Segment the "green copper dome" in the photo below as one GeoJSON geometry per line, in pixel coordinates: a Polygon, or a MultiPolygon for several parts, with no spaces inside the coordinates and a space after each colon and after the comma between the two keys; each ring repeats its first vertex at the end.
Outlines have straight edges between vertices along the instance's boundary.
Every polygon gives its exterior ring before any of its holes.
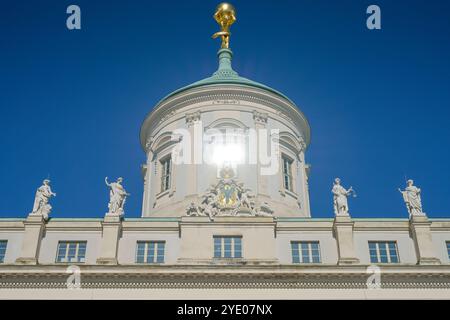
{"type": "Polygon", "coordinates": [[[214,72],[212,76],[193,83],[187,86],[181,88],[171,93],[162,100],[163,101],[183,91],[193,88],[204,86],[220,84],[234,84],[243,85],[247,86],[254,87],[266,90],[276,94],[294,104],[291,100],[284,95],[278,91],[274,89],[262,84],[240,76],[237,72],[232,69],[232,51],[226,48],[218,50],[219,65],[218,70],[214,72]]]}

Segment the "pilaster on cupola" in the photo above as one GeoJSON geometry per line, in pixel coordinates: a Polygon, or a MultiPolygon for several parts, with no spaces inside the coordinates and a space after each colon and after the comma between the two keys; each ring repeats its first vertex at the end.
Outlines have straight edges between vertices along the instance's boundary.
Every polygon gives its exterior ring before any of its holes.
{"type": "Polygon", "coordinates": [[[150,209],[150,205],[151,185],[152,172],[154,171],[154,167],[153,160],[154,153],[151,147],[153,141],[150,137],[146,142],[145,146],[145,150],[147,158],[146,163],[141,166],[141,171],[143,179],[144,185],[143,195],[142,202],[142,216],[146,216],[150,209]]]}
{"type": "Polygon", "coordinates": [[[100,256],[97,260],[97,264],[116,265],[118,264],[117,256],[119,241],[122,230],[122,218],[120,215],[106,214],[104,219],[102,223],[102,232],[101,247],[100,256]]]}
{"type": "Polygon", "coordinates": [[[421,215],[410,215],[409,226],[410,224],[410,234],[414,242],[417,258],[418,259],[417,264],[422,265],[436,265],[441,264],[441,260],[437,257],[434,246],[432,242],[431,231],[431,222],[425,214],[421,215]]]}
{"type": "Polygon", "coordinates": [[[298,155],[299,163],[299,169],[301,172],[303,178],[300,182],[302,185],[303,194],[302,195],[302,200],[300,204],[304,211],[307,217],[311,216],[310,210],[309,189],[309,184],[308,182],[310,169],[310,165],[306,163],[305,154],[307,146],[305,142],[302,137],[300,144],[301,148],[298,155]]]}
{"type": "Polygon", "coordinates": [[[355,264],[359,263],[359,259],[357,258],[354,243],[353,233],[354,229],[354,223],[349,215],[343,215],[339,216],[337,215],[334,220],[333,227],[333,233],[335,238],[337,242],[338,252],[338,265],[342,265],[355,264]]]}
{"type": "MultiPolygon", "coordinates": [[[[256,167],[257,185],[257,196],[260,201],[265,201],[271,197],[268,194],[268,175],[264,174],[264,171],[261,164],[261,157],[263,150],[269,150],[269,144],[272,139],[278,140],[278,137],[273,137],[268,134],[267,128],[268,114],[260,112],[253,110],[253,117],[256,133],[256,159],[257,163],[256,167]]],[[[278,144],[278,141],[274,142],[278,144]]],[[[272,149],[271,152],[275,152],[272,149]]]]}
{"type": "Polygon", "coordinates": [[[186,198],[196,199],[198,195],[198,178],[197,174],[198,170],[198,166],[202,163],[203,151],[202,146],[202,142],[203,130],[201,122],[201,111],[196,111],[191,113],[187,113],[185,116],[186,123],[189,134],[189,143],[188,148],[190,148],[187,158],[190,163],[184,164],[185,168],[186,176],[186,198]]]}
{"type": "Polygon", "coordinates": [[[20,257],[16,261],[16,263],[21,264],[29,264],[34,265],[38,264],[39,251],[41,245],[41,241],[44,235],[45,230],[46,220],[43,215],[35,214],[30,214],[24,222],[24,228],[25,228],[20,257]]]}

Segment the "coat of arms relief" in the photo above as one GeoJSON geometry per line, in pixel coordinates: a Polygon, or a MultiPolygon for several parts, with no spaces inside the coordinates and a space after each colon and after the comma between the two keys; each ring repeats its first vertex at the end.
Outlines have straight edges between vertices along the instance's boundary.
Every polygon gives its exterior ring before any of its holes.
{"type": "Polygon", "coordinates": [[[219,181],[215,185],[211,185],[209,189],[202,195],[199,204],[192,202],[186,209],[186,216],[208,216],[212,220],[217,216],[273,216],[273,211],[268,203],[265,202],[258,207],[255,198],[250,189],[246,188],[243,183],[239,183],[235,178],[234,170],[230,167],[221,168],[219,181]]]}

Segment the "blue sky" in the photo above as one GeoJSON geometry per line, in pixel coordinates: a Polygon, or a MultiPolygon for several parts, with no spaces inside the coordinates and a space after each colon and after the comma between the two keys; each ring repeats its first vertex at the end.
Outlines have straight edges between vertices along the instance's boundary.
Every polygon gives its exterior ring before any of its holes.
{"type": "MultiPolygon", "coordinates": [[[[209,38],[218,28],[212,17],[217,1],[48,1],[17,1],[3,2],[0,14],[0,131],[1,217],[25,217],[32,208],[36,188],[49,176],[57,196],[53,201],[52,217],[102,217],[107,210],[108,194],[103,178],[124,176],[126,189],[133,195],[127,200],[126,217],[140,217],[143,185],[139,167],[146,159],[139,143],[139,130],[144,117],[163,96],[180,87],[208,76],[217,68],[216,53],[220,41],[209,38]],[[66,28],[66,7],[71,4],[80,5],[82,14],[82,30],[70,31],[66,28]]],[[[232,27],[231,47],[234,53],[233,67],[243,76],[273,87],[290,97],[308,117],[312,130],[312,140],[306,159],[311,163],[310,192],[313,217],[333,217],[331,189],[333,178],[340,176],[345,186],[353,185],[359,196],[350,200],[350,212],[355,217],[408,217],[397,188],[405,186],[405,177],[412,178],[422,188],[424,209],[430,217],[450,217],[450,153],[449,149],[450,121],[450,1],[367,1],[343,0],[249,1],[232,1],[236,8],[238,21],[232,27]],[[371,31],[366,28],[366,8],[371,4],[380,5],[382,14],[382,30],[371,31]]]]}

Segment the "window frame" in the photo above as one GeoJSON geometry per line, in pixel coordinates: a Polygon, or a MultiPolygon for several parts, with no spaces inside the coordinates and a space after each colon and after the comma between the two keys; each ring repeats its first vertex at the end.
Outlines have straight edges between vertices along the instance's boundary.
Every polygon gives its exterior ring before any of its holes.
{"type": "Polygon", "coordinates": [[[370,263],[375,264],[399,264],[400,262],[400,257],[399,253],[398,244],[396,240],[369,240],[368,243],[369,255],[370,263]],[[392,257],[390,244],[394,244],[395,248],[395,257],[397,261],[393,262],[392,261],[392,257]],[[376,260],[378,261],[373,261],[373,257],[372,253],[371,244],[375,244],[376,260]],[[385,262],[382,261],[382,257],[385,255],[381,255],[382,251],[386,251],[386,255],[387,261],[385,262]],[[384,244],[384,248],[380,248],[380,244],[384,244]]]}
{"type": "Polygon", "coordinates": [[[288,191],[294,193],[294,178],[293,171],[294,159],[282,152],[281,156],[282,168],[281,166],[282,176],[282,186],[285,191],[288,191]],[[285,164],[288,163],[287,172],[288,170],[287,174],[285,171],[286,167],[285,164]],[[288,181],[288,186],[286,186],[286,177],[288,181]]]}
{"type": "Polygon", "coordinates": [[[151,163],[152,161],[151,168],[152,172],[149,178],[150,182],[150,190],[155,190],[152,197],[155,197],[149,201],[153,201],[153,207],[158,207],[168,201],[176,192],[176,185],[177,165],[173,163],[172,152],[177,145],[181,140],[174,140],[173,132],[166,132],[159,135],[159,136],[152,145],[152,151],[153,153],[151,163]],[[165,176],[162,163],[170,156],[170,167],[169,188],[164,191],[163,184],[163,175],[165,176]]]}
{"type": "Polygon", "coordinates": [[[0,264],[3,264],[5,259],[8,245],[8,240],[0,240],[0,264]],[[3,245],[2,247],[3,242],[5,244],[3,250],[3,245]]]}
{"type": "Polygon", "coordinates": [[[242,249],[242,235],[213,235],[213,248],[214,246],[213,257],[215,259],[219,259],[234,260],[243,258],[242,249]],[[220,252],[219,250],[220,255],[217,255],[217,240],[221,241],[220,242],[220,252]],[[228,250],[226,249],[227,245],[227,240],[230,239],[230,244],[229,242],[230,249],[228,250]],[[227,251],[230,251],[230,256],[227,256],[227,251]],[[237,251],[239,254],[237,255],[237,251]],[[239,248],[239,250],[236,249],[239,248]]]}
{"type": "Polygon", "coordinates": [[[59,240],[57,246],[57,248],[55,262],[59,264],[81,264],[86,263],[87,241],[85,240],[59,240]],[[69,256],[70,248],[71,250],[70,244],[76,244],[75,249],[75,253],[74,257],[78,261],[66,261],[69,256]],[[64,259],[62,261],[58,261],[59,259],[60,248],[62,244],[66,244],[64,259]],[[79,253],[80,251],[80,244],[84,244],[84,256],[82,257],[82,261],[80,261],[79,253]]]}
{"type": "Polygon", "coordinates": [[[446,245],[447,253],[447,257],[450,261],[450,240],[446,240],[448,241],[445,241],[446,245]]]}
{"type": "Polygon", "coordinates": [[[166,256],[166,240],[138,240],[136,243],[135,259],[135,263],[140,265],[143,264],[164,264],[166,256]],[[142,262],[139,261],[139,256],[140,258],[139,251],[140,251],[139,247],[140,243],[144,245],[143,251],[142,262]],[[148,261],[148,258],[151,257],[149,247],[154,244],[153,255],[153,261],[148,261]],[[159,260],[160,255],[158,254],[162,243],[162,261],[159,260]]]}
{"type": "Polygon", "coordinates": [[[172,187],[172,183],[173,165],[171,154],[169,154],[164,156],[159,159],[159,165],[161,174],[160,175],[160,193],[164,193],[170,191],[172,187]],[[169,163],[167,167],[166,163],[169,163]],[[168,168],[168,172],[167,174],[167,170],[168,168]]]}
{"type": "Polygon", "coordinates": [[[322,257],[321,250],[320,241],[316,240],[291,240],[291,256],[293,264],[322,264],[322,257]],[[303,254],[304,250],[303,249],[303,245],[307,245],[308,254],[307,259],[303,254]],[[313,251],[317,251],[318,261],[314,261],[314,255],[313,251]],[[318,245],[316,250],[313,249],[313,245],[318,245]],[[297,251],[297,255],[293,254],[297,251]],[[298,259],[295,259],[296,255],[298,259]]]}

